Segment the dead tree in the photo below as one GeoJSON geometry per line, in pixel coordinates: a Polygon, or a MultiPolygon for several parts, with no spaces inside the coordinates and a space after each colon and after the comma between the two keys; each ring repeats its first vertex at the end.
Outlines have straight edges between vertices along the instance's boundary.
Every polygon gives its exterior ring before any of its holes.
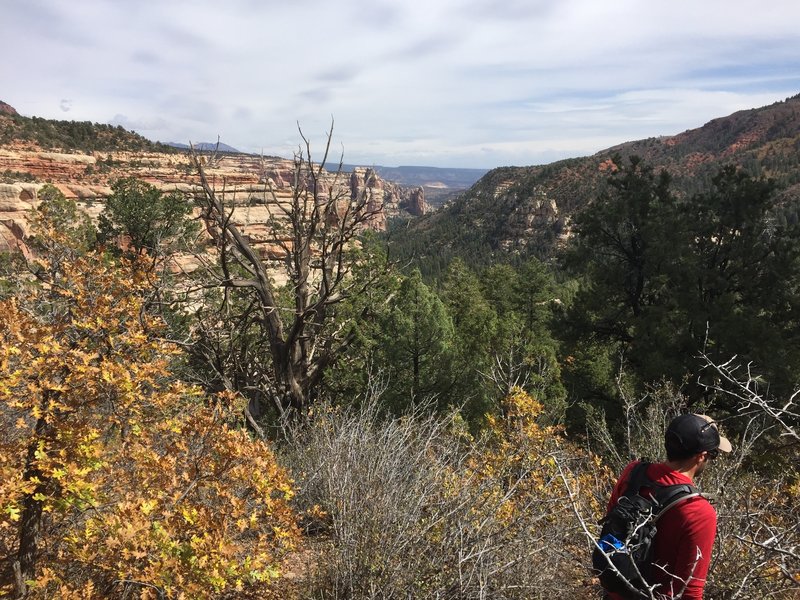
{"type": "MultiPolygon", "coordinates": [[[[737,414],[751,423],[763,419],[766,424],[755,439],[770,433],[779,440],[769,448],[773,454],[788,454],[787,462],[796,464],[800,442],[800,388],[785,399],[771,395],[766,381],[756,374],[752,363],[743,364],[736,356],[723,363],[715,362],[703,353],[704,368],[710,373],[711,383],[701,384],[713,393],[735,400],[737,414]]],[[[758,558],[753,567],[743,580],[739,592],[744,593],[746,583],[752,578],[758,578],[758,569],[768,567],[780,574],[781,583],[787,589],[800,590],[800,508],[795,501],[782,502],[787,496],[785,490],[796,484],[789,479],[790,485],[785,484],[767,510],[758,510],[748,501],[739,513],[743,521],[743,528],[733,536],[739,541],[749,546],[758,558]]]]}
{"type": "Polygon", "coordinates": [[[359,237],[382,210],[382,202],[375,202],[365,193],[353,193],[342,175],[341,160],[335,172],[326,171],[333,130],[327,134],[324,154],[319,162],[312,161],[311,144],[300,129],[302,144],[294,156],[291,196],[280,198],[268,178],[264,190],[270,212],[271,243],[280,247],[281,261],[271,261],[254,248],[244,231],[234,223],[234,205],[225,189],[214,189],[196,153],[191,154],[203,188],[200,201],[216,247],[217,262],[213,271],[213,284],[223,292],[214,308],[205,307],[197,324],[203,339],[194,346],[194,354],[211,367],[216,384],[241,393],[249,399],[252,413],[273,406],[279,417],[304,414],[316,398],[326,369],[343,354],[354,339],[350,329],[337,318],[336,307],[349,298],[366,293],[373,280],[370,276],[356,278],[352,272],[359,263],[359,237]],[[278,287],[272,278],[277,267],[288,284],[278,287]]]}

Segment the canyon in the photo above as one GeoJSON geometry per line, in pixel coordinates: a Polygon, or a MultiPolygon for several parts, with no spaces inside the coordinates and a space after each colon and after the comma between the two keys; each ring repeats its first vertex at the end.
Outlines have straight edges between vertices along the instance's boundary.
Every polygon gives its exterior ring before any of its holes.
{"type": "MultiPolygon", "coordinates": [[[[39,204],[38,192],[47,183],[51,183],[95,221],[101,213],[114,180],[125,177],[135,177],[166,192],[177,190],[185,194],[188,202],[201,191],[198,175],[188,152],[175,150],[167,152],[141,150],[69,151],[59,148],[44,148],[28,140],[11,140],[0,145],[0,250],[25,249],[25,238],[30,234],[29,213],[39,204]]],[[[280,207],[291,200],[295,177],[295,163],[290,159],[239,154],[205,152],[200,155],[208,180],[231,208],[233,220],[262,253],[276,260],[279,249],[269,220],[284,215],[280,207]]],[[[404,187],[382,179],[372,168],[356,167],[349,172],[323,171],[324,184],[342,199],[364,197],[377,209],[368,226],[382,232],[393,218],[424,215],[428,210],[423,187],[404,187]]],[[[0,119],[14,118],[14,114],[6,110],[0,119]]]]}

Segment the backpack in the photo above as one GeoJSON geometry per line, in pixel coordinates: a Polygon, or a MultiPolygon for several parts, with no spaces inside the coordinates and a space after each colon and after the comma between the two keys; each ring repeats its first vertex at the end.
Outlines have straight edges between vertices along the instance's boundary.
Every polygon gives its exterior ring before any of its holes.
{"type": "Polygon", "coordinates": [[[600,538],[594,545],[592,556],[593,569],[599,577],[602,587],[608,592],[616,593],[628,598],[651,598],[650,569],[652,557],[653,540],[657,532],[657,520],[668,510],[684,500],[701,494],[693,485],[683,484],[664,486],[654,482],[645,474],[651,463],[642,461],[632,469],[625,492],[603,520],[600,538]],[[653,497],[639,495],[642,486],[648,488],[653,497]]]}

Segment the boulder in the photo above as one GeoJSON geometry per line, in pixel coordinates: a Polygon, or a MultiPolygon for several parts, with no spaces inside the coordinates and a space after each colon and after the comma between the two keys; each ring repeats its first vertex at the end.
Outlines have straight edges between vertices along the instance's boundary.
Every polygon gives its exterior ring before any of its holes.
{"type": "Polygon", "coordinates": [[[37,202],[37,197],[38,191],[42,186],[42,184],[21,183],[14,183],[10,184],[4,183],[0,185],[0,212],[24,212],[32,209],[37,202]]]}

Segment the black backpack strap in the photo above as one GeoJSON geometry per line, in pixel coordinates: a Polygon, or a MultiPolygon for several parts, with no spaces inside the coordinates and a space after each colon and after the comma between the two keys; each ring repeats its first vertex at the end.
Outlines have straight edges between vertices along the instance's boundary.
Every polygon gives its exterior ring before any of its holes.
{"type": "Polygon", "coordinates": [[[686,484],[677,484],[679,485],[661,486],[654,491],[654,496],[659,506],[658,513],[655,520],[657,520],[665,513],[674,506],[683,501],[692,497],[701,496],[701,494],[697,488],[692,485],[686,484]]]}
{"type": "Polygon", "coordinates": [[[641,488],[646,485],[649,487],[654,484],[647,476],[646,472],[651,463],[644,461],[640,461],[632,470],[629,476],[624,496],[632,497],[637,494],[638,494],[641,488]]]}
{"type": "Polygon", "coordinates": [[[691,497],[702,495],[696,487],[688,484],[662,485],[655,482],[647,476],[647,470],[651,463],[642,459],[631,471],[624,496],[632,497],[640,492],[642,487],[648,487],[652,492],[652,496],[657,503],[658,508],[657,519],[669,509],[680,502],[691,497]]]}

